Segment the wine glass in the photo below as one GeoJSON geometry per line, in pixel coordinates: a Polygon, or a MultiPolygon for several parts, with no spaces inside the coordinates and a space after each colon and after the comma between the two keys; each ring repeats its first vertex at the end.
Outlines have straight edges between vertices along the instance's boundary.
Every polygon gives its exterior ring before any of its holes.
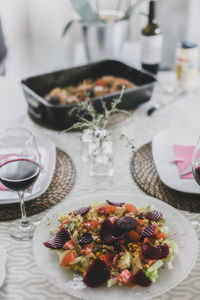
{"type": "Polygon", "coordinates": [[[40,156],[38,150],[37,144],[35,139],[31,132],[24,128],[16,127],[14,128],[10,128],[0,131],[0,180],[3,185],[9,189],[17,192],[19,199],[21,211],[21,221],[17,224],[11,225],[8,230],[10,235],[14,238],[21,240],[28,240],[32,238],[35,228],[35,226],[27,219],[24,201],[24,194],[27,189],[31,188],[38,177],[40,172],[40,156]]]}
{"type": "MultiPolygon", "coordinates": [[[[200,185],[200,136],[197,141],[197,143],[194,150],[192,160],[192,171],[195,179],[198,184],[200,185]]],[[[192,224],[197,231],[198,237],[200,237],[200,222],[196,221],[197,222],[193,221],[192,224]]]]}
{"type": "Polygon", "coordinates": [[[200,185],[200,137],[199,137],[193,153],[192,162],[192,169],[194,177],[197,183],[200,185]]]}

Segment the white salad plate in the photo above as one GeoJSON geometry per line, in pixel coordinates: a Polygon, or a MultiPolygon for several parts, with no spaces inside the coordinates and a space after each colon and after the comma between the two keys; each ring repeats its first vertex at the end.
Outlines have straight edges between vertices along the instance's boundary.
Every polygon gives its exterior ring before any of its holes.
{"type": "Polygon", "coordinates": [[[195,232],[190,222],[177,210],[165,203],[152,197],[146,196],[145,197],[135,196],[131,194],[103,193],[89,195],[70,201],[66,201],[49,211],[42,219],[35,232],[33,240],[33,253],[35,261],[41,272],[47,277],[49,281],[64,292],[71,295],[82,299],[91,300],[116,300],[127,299],[125,300],[148,299],[158,296],[170,290],[180,283],[190,273],[196,262],[198,251],[198,240],[195,232]],[[163,213],[165,219],[170,231],[170,238],[176,241],[179,247],[179,254],[174,258],[172,271],[166,268],[159,270],[159,276],[156,283],[147,288],[137,287],[133,289],[124,287],[115,286],[110,288],[102,287],[93,289],[85,286],[82,281],[82,277],[69,270],[59,266],[59,259],[55,252],[49,250],[42,243],[50,238],[49,229],[59,225],[58,221],[59,213],[67,213],[75,209],[92,204],[96,202],[105,202],[106,198],[111,201],[132,203],[138,207],[149,205],[154,209],[163,213]]]}
{"type": "Polygon", "coordinates": [[[199,134],[199,132],[191,130],[183,129],[175,129],[173,130],[168,130],[160,132],[153,137],[152,144],[152,150],[153,158],[157,171],[162,182],[169,187],[175,190],[187,193],[191,193],[198,194],[200,193],[200,187],[194,179],[185,179],[179,177],[178,169],[176,163],[173,164],[168,161],[175,157],[173,150],[173,145],[175,144],[189,146],[196,145],[199,134]]]}
{"type": "MultiPolygon", "coordinates": [[[[33,200],[34,199],[38,197],[46,191],[52,179],[55,167],[56,159],[56,148],[54,143],[48,138],[44,136],[36,136],[36,140],[38,145],[39,152],[41,156],[41,163],[42,169],[38,178],[32,189],[29,191],[25,193],[25,201],[33,200]]],[[[19,202],[18,197],[16,192],[7,190],[0,190],[0,204],[8,204],[15,203],[19,202]]]]}

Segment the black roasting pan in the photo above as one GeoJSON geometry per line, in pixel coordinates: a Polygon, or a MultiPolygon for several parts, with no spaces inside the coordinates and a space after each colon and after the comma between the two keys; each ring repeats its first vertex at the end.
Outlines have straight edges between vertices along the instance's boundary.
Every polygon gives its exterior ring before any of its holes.
{"type": "MultiPolygon", "coordinates": [[[[62,130],[71,126],[78,121],[76,116],[69,111],[78,104],[74,104],[66,106],[59,106],[53,105],[47,102],[44,97],[50,90],[56,87],[63,87],[69,85],[73,85],[77,84],[83,80],[89,78],[97,78],[106,75],[112,75],[125,78],[136,84],[137,87],[125,90],[122,101],[119,108],[122,109],[130,110],[147,101],[151,98],[152,93],[156,80],[155,76],[148,72],[143,70],[139,70],[132,66],[121,61],[108,59],[106,60],[96,62],[81,66],[66,69],[40,75],[27,78],[22,80],[21,83],[28,105],[28,112],[30,117],[36,122],[43,126],[57,130],[62,130]]],[[[120,92],[117,92],[98,98],[92,100],[97,110],[101,110],[101,101],[103,100],[107,106],[117,97],[119,97],[120,92]]]]}

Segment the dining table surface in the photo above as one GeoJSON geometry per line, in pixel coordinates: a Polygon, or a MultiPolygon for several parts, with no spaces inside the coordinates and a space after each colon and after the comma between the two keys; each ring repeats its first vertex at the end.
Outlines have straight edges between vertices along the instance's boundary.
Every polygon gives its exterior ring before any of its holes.
{"type": "MultiPolygon", "coordinates": [[[[10,72],[5,76],[0,77],[0,129],[16,126],[24,127],[32,131],[35,136],[45,136],[51,139],[56,145],[70,156],[74,163],[76,170],[76,176],[75,183],[71,191],[62,200],[62,202],[75,201],[84,195],[104,192],[113,193],[111,192],[129,193],[135,196],[141,196],[145,197],[146,195],[133,180],[130,169],[130,161],[132,156],[132,152],[123,141],[119,139],[119,134],[125,134],[128,138],[133,140],[134,145],[136,149],[151,141],[154,135],[162,130],[183,128],[200,131],[200,86],[188,92],[177,95],[173,90],[176,83],[176,77],[174,71],[160,72],[158,75],[158,82],[155,87],[151,100],[146,103],[139,106],[131,115],[112,125],[109,129],[112,133],[113,141],[113,161],[114,171],[113,176],[94,177],[89,176],[88,167],[81,159],[82,149],[81,132],[71,132],[63,133],[42,127],[31,120],[27,112],[27,104],[20,83],[20,79],[30,75],[39,73],[45,71],[39,69],[26,72],[16,73],[16,76],[10,72]],[[155,111],[151,116],[147,116],[147,111],[155,103],[160,103],[160,108],[155,111]]],[[[34,260],[32,250],[32,240],[26,241],[18,241],[11,238],[8,234],[8,225],[16,221],[2,221],[0,224],[0,244],[4,246],[7,253],[6,278],[4,283],[0,290],[0,299],[3,300],[56,300],[69,300],[77,299],[69,295],[65,294],[54,285],[50,283],[44,275],[42,275],[34,260]]],[[[166,300],[171,299],[200,299],[200,257],[199,255],[195,266],[189,275],[179,284],[176,287],[154,299],[166,300]]],[[[180,210],[183,215],[191,221],[196,221],[200,220],[200,213],[192,213],[180,210]]],[[[41,219],[51,208],[29,218],[39,223],[41,219]]],[[[53,70],[52,64],[50,71],[53,70]]],[[[66,65],[69,66],[70,62],[66,65]]]]}

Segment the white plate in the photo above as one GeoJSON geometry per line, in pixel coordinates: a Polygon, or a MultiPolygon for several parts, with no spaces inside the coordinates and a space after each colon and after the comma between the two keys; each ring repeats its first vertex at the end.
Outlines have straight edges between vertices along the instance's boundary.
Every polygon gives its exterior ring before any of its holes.
{"type": "Polygon", "coordinates": [[[186,145],[196,145],[197,140],[200,133],[195,131],[184,129],[176,129],[174,130],[169,130],[163,131],[154,136],[152,143],[152,150],[153,158],[157,171],[162,182],[169,187],[175,190],[188,193],[193,193],[200,194],[200,187],[194,179],[183,179],[179,177],[178,169],[176,165],[169,163],[169,160],[175,156],[173,150],[173,144],[186,145]]]}
{"type": "Polygon", "coordinates": [[[0,276],[0,287],[2,286],[5,280],[6,276],[6,266],[7,256],[5,248],[1,245],[0,246],[0,271],[1,269],[0,276]]]}
{"type": "Polygon", "coordinates": [[[198,242],[196,234],[190,222],[177,210],[165,203],[149,196],[139,197],[132,194],[117,194],[104,193],[88,195],[82,198],[60,204],[51,210],[42,220],[35,232],[33,240],[33,253],[35,261],[40,270],[48,279],[53,284],[54,284],[64,292],[79,298],[90,300],[119,300],[124,299],[128,300],[145,299],[149,299],[164,293],[177,285],[189,274],[196,262],[198,250],[198,242]],[[163,213],[170,230],[172,239],[176,240],[180,248],[180,252],[173,262],[173,270],[162,269],[159,273],[159,277],[157,283],[152,285],[148,288],[137,287],[134,289],[129,288],[113,287],[109,289],[104,287],[95,289],[89,288],[83,285],[81,276],[75,276],[73,272],[60,267],[58,257],[54,251],[49,251],[43,244],[49,237],[49,228],[58,225],[57,219],[60,212],[67,212],[80,207],[104,201],[107,199],[114,201],[123,201],[134,204],[138,207],[150,204],[150,206],[163,213]],[[49,219],[53,218],[51,226],[48,225],[49,219]]]}
{"type": "MultiPolygon", "coordinates": [[[[44,193],[47,189],[51,181],[54,172],[56,160],[56,149],[55,145],[51,140],[46,137],[42,136],[36,136],[36,138],[40,154],[41,154],[41,165],[44,167],[39,176],[31,191],[25,193],[25,201],[33,200],[34,199],[44,193]]],[[[15,203],[19,202],[18,197],[16,192],[10,191],[5,190],[7,191],[0,190],[0,204],[8,204],[15,203]]]]}

